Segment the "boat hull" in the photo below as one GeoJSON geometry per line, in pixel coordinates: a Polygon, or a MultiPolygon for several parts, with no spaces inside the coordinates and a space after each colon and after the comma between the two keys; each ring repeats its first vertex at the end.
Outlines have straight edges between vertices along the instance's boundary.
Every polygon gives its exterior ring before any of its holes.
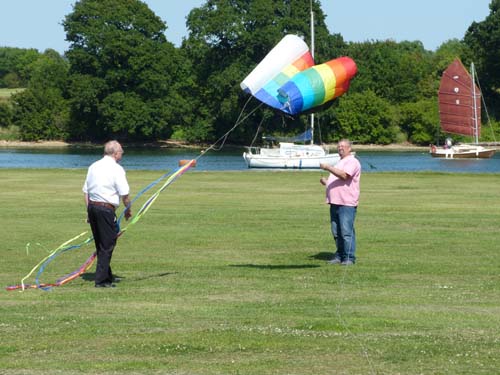
{"type": "Polygon", "coordinates": [[[323,163],[331,165],[337,164],[340,159],[339,153],[329,153],[322,147],[318,145],[303,145],[285,142],[280,142],[278,148],[271,148],[249,147],[247,151],[243,155],[244,160],[249,168],[267,168],[290,169],[320,169],[320,164],[323,163]]]}
{"type": "Polygon", "coordinates": [[[481,146],[471,145],[467,145],[463,146],[454,146],[450,148],[434,147],[436,146],[431,147],[430,153],[432,157],[448,159],[484,159],[491,158],[495,153],[495,149],[488,149],[481,146]]]}
{"type": "Polygon", "coordinates": [[[242,155],[249,168],[266,168],[289,169],[320,169],[320,164],[325,163],[331,165],[337,164],[340,159],[339,154],[330,154],[323,156],[308,156],[300,157],[278,156],[269,156],[257,155],[246,152],[242,155]]]}

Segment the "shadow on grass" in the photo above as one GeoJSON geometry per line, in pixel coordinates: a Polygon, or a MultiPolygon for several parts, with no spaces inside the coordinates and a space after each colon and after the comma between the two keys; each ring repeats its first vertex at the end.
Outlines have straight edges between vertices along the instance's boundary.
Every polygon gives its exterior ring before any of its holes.
{"type": "Polygon", "coordinates": [[[261,269],[277,270],[284,269],[282,270],[291,269],[297,269],[314,268],[321,267],[318,265],[312,265],[308,264],[298,265],[266,265],[246,264],[243,264],[239,265],[228,265],[231,267],[252,268],[261,269]]]}
{"type": "MultiPolygon", "coordinates": [[[[127,281],[140,281],[150,279],[159,278],[171,275],[176,274],[176,272],[165,272],[163,273],[154,274],[150,275],[147,275],[140,277],[130,279],[127,281]]],[[[88,272],[81,275],[81,278],[86,281],[92,281],[92,283],[95,279],[95,271],[94,273],[90,272],[88,272]]],[[[112,282],[117,283],[118,283],[125,280],[125,277],[119,276],[120,275],[115,275],[115,280],[112,282]]]]}
{"type": "Polygon", "coordinates": [[[95,279],[95,273],[84,273],[79,277],[85,281],[94,281],[95,279]]]}
{"type": "Polygon", "coordinates": [[[309,258],[311,259],[322,260],[326,261],[331,260],[333,256],[332,252],[321,252],[314,255],[311,255],[309,258]]]}
{"type": "Polygon", "coordinates": [[[131,279],[130,281],[140,281],[150,279],[159,278],[171,275],[177,274],[177,272],[165,272],[163,273],[154,274],[150,275],[146,275],[144,276],[131,279]]]}

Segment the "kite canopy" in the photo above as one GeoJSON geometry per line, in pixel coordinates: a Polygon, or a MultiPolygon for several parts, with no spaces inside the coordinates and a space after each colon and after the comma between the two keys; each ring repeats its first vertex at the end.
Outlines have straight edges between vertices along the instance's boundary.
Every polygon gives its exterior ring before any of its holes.
{"type": "Polygon", "coordinates": [[[243,81],[240,85],[243,90],[251,94],[259,100],[271,107],[293,116],[320,106],[334,99],[348,91],[350,81],[357,73],[356,63],[350,57],[340,57],[319,65],[315,65],[308,47],[302,39],[295,35],[286,35],[266,56],[257,66],[243,81]]]}

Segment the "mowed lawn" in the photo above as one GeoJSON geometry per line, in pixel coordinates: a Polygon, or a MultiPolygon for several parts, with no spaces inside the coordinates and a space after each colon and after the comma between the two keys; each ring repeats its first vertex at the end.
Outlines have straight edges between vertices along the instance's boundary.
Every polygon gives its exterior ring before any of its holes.
{"type": "Polygon", "coordinates": [[[4,101],[8,101],[10,99],[11,95],[18,93],[24,90],[24,88],[15,88],[11,89],[5,88],[0,88],[0,102],[4,101]]]}
{"type": "MultiPolygon", "coordinates": [[[[120,238],[112,261],[113,271],[122,278],[115,289],[95,289],[93,283],[94,268],[67,285],[47,291],[38,290],[14,291],[0,290],[0,374],[357,374],[498,374],[500,369],[500,175],[417,173],[365,173],[362,177],[362,195],[356,225],[358,240],[358,263],[350,268],[325,264],[334,250],[319,172],[197,172],[194,168],[165,190],[144,217],[120,238]]],[[[4,287],[18,283],[42,259],[66,240],[88,230],[81,190],[86,170],[0,170],[0,230],[2,234],[0,284],[4,287]]],[[[60,255],[41,275],[41,282],[51,282],[78,267],[93,251],[92,245],[60,255]]],[[[137,192],[162,174],[150,171],[127,171],[133,192],[137,192]]],[[[135,213],[150,193],[135,202],[135,213]]]]}

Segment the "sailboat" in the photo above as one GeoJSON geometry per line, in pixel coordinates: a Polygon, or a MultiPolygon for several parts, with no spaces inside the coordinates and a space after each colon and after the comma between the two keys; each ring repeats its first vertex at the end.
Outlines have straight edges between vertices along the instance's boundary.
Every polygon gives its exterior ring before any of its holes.
{"type": "Polygon", "coordinates": [[[329,153],[323,146],[312,144],[312,129],[311,129],[293,139],[294,142],[279,142],[279,148],[247,147],[247,151],[243,153],[243,157],[248,167],[253,168],[308,169],[319,169],[320,163],[326,163],[330,165],[336,165],[340,159],[339,153],[329,153]],[[294,143],[303,140],[308,140],[311,139],[311,144],[302,144],[294,143]]]}
{"type": "MultiPolygon", "coordinates": [[[[311,6],[311,50],[300,37],[293,35],[287,35],[277,44],[254,70],[249,74],[241,84],[243,90],[250,93],[264,103],[288,115],[293,116],[316,107],[345,93],[349,86],[350,79],[357,73],[355,62],[346,56],[332,60],[324,64],[314,65],[314,14],[311,6]],[[300,92],[299,85],[307,81],[307,93],[300,92]],[[319,95],[314,92],[314,85],[321,86],[319,95]],[[312,69],[316,69],[311,74],[307,75],[312,69]],[[311,83],[312,75],[316,81],[311,83]]],[[[315,116],[310,114],[310,127],[307,131],[297,138],[286,141],[275,139],[279,144],[279,148],[247,147],[247,151],[242,154],[248,168],[268,168],[319,169],[322,162],[334,166],[340,159],[339,153],[329,153],[327,149],[313,143],[314,138],[315,116]],[[303,143],[297,145],[298,140],[303,143]]]]}
{"type": "Polygon", "coordinates": [[[474,144],[453,144],[450,138],[446,139],[446,143],[442,148],[431,144],[430,151],[432,157],[451,159],[481,158],[491,158],[494,154],[496,150],[483,147],[478,144],[481,128],[481,93],[476,84],[474,64],[471,64],[471,75],[463,65],[461,61],[457,58],[451,63],[443,73],[438,94],[440,122],[441,128],[444,132],[474,137],[474,144]]]}

